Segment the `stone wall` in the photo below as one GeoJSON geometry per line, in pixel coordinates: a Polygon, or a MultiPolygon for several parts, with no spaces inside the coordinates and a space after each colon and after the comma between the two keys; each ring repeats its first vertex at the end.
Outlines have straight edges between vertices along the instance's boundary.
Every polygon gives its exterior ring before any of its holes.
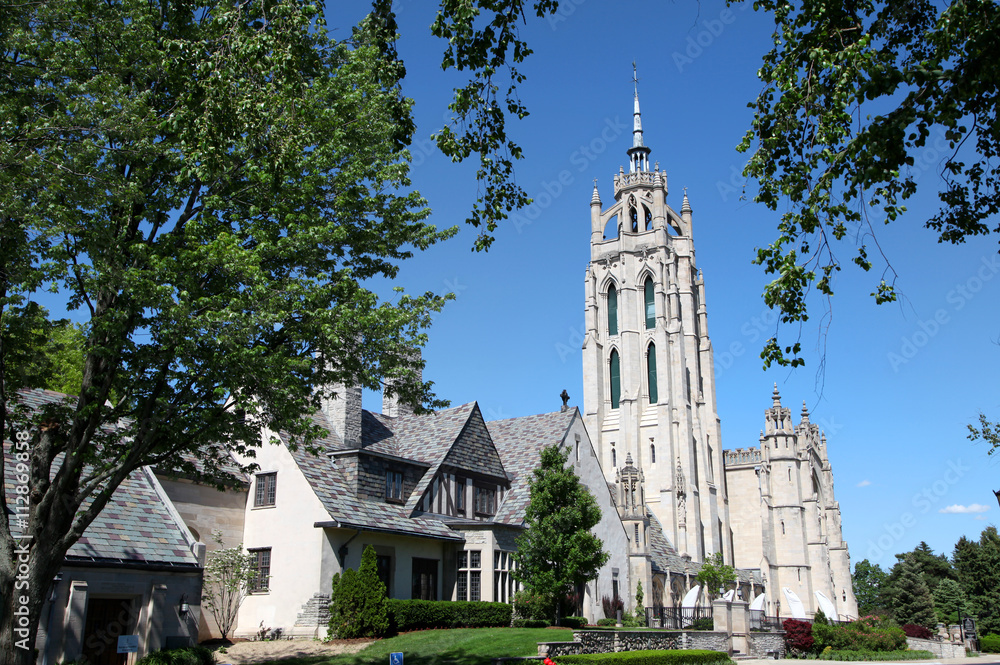
{"type": "Polygon", "coordinates": [[[730,645],[729,636],[724,633],[705,631],[657,631],[601,630],[574,631],[574,642],[558,642],[538,643],[539,655],[552,657],[561,655],[606,653],[622,651],[651,650],[704,649],[729,653],[730,645]]]}
{"type": "Polygon", "coordinates": [[[748,648],[748,655],[752,658],[760,659],[773,657],[773,653],[777,652],[780,659],[785,657],[785,632],[752,632],[747,636],[748,648]]]}
{"type": "Polygon", "coordinates": [[[912,650],[924,650],[931,651],[937,658],[966,658],[965,646],[960,643],[956,643],[907,637],[907,647],[912,650]]]}

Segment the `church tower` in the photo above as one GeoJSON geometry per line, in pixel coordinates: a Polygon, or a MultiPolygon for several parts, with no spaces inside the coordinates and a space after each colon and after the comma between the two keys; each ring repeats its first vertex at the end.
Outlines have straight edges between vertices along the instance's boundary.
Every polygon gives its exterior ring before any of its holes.
{"type": "MultiPolygon", "coordinates": [[[[632,147],[628,148],[629,170],[620,167],[613,179],[614,202],[604,210],[596,182],[591,201],[591,259],[586,271],[586,334],[583,346],[585,423],[594,440],[608,483],[619,484],[626,469],[630,478],[639,478],[646,510],[661,523],[664,533],[676,550],[698,562],[719,551],[731,565],[733,556],[714,381],[713,353],[708,334],[704,282],[695,262],[692,207],[685,192],[679,214],[668,203],[667,174],[649,161],[651,149],[645,145],[636,82],[632,147]]],[[[629,529],[644,528],[643,519],[632,519],[629,529]]],[[[631,546],[640,553],[644,545],[641,539],[631,546]]]]}

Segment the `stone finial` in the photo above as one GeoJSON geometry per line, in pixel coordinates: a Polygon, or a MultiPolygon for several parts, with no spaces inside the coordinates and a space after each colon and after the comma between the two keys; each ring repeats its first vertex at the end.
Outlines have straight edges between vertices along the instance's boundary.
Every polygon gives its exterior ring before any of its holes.
{"type": "Polygon", "coordinates": [[[685,186],[681,210],[681,213],[691,213],[692,209],[690,203],[687,193],[687,189],[685,186]]]}
{"type": "Polygon", "coordinates": [[[780,398],[780,394],[778,390],[776,382],[774,384],[772,396],[773,406],[781,406],[780,398]]]}
{"type": "Polygon", "coordinates": [[[568,404],[570,396],[565,389],[561,392],[560,397],[562,401],[561,411],[565,411],[569,409],[568,404]]]}
{"type": "Polygon", "coordinates": [[[807,401],[803,400],[801,415],[801,424],[809,424],[809,414],[806,402],[807,401]]]}
{"type": "Polygon", "coordinates": [[[597,184],[597,180],[595,177],[594,181],[594,185],[592,197],[591,201],[591,205],[596,205],[600,206],[602,202],[599,195],[597,184]]]}

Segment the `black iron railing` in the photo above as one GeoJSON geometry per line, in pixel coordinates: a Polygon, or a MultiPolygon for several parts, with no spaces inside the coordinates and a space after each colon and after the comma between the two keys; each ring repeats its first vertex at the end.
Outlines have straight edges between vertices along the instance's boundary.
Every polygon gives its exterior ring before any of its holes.
{"type": "Polygon", "coordinates": [[[671,630],[693,629],[698,630],[712,630],[711,624],[713,615],[711,607],[684,608],[668,607],[646,607],[646,626],[671,630]]]}
{"type": "Polygon", "coordinates": [[[768,617],[763,610],[750,610],[750,629],[757,631],[769,631],[773,632],[782,630],[781,621],[780,617],[768,617]]]}

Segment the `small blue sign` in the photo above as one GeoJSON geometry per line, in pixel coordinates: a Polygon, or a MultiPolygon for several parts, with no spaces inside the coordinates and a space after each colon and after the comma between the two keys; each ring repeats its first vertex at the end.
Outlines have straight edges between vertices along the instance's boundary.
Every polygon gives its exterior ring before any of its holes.
{"type": "Polygon", "coordinates": [[[391,652],[390,655],[390,665],[404,665],[404,660],[402,652],[391,652]]]}

